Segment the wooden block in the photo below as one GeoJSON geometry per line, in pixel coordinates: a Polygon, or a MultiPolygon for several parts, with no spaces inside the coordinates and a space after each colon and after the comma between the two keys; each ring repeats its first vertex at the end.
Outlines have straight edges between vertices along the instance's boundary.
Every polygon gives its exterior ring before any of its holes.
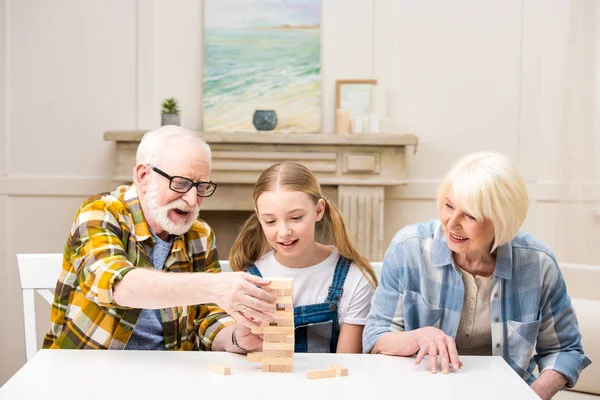
{"type": "Polygon", "coordinates": [[[283,334],[277,333],[272,333],[264,332],[263,337],[263,343],[287,343],[287,338],[290,336],[294,336],[292,335],[283,334]]]}
{"type": "Polygon", "coordinates": [[[332,368],[330,369],[312,370],[308,370],[306,373],[306,378],[311,379],[315,379],[326,378],[335,377],[336,375],[336,370],[332,368]]]}
{"type": "Polygon", "coordinates": [[[285,304],[284,306],[284,310],[287,312],[292,312],[293,314],[293,305],[291,304],[285,304]]]}
{"type": "Polygon", "coordinates": [[[292,343],[286,343],[276,342],[278,343],[272,342],[264,342],[263,345],[263,351],[270,350],[288,350],[293,352],[294,350],[294,344],[292,343]]]}
{"type": "MultiPolygon", "coordinates": [[[[267,334],[282,334],[289,335],[294,334],[294,328],[293,326],[289,327],[271,326],[267,326],[269,327],[264,327],[258,328],[256,329],[260,329],[262,333],[267,334]]],[[[254,332],[254,328],[252,331],[254,332]]]]}
{"type": "Polygon", "coordinates": [[[265,359],[282,358],[286,359],[293,358],[294,354],[294,350],[293,349],[285,350],[279,350],[268,348],[263,348],[263,360],[265,359]]]}
{"type": "Polygon", "coordinates": [[[336,370],[337,377],[338,376],[348,376],[348,369],[344,367],[340,364],[333,364],[332,363],[331,368],[336,370]]]}
{"type": "Polygon", "coordinates": [[[293,304],[293,300],[292,296],[276,296],[276,303],[279,304],[293,304]]]}
{"type": "Polygon", "coordinates": [[[293,365],[269,365],[269,372],[293,372],[293,365]]]}
{"type": "Polygon", "coordinates": [[[270,289],[270,290],[277,289],[282,289],[293,288],[293,278],[277,278],[265,277],[263,278],[271,281],[271,284],[269,286],[265,286],[264,288],[265,290],[270,289]]]}
{"type": "Polygon", "coordinates": [[[214,363],[210,363],[209,362],[208,367],[211,372],[217,373],[223,375],[230,375],[231,373],[231,367],[227,365],[218,364],[214,363]]]}
{"type": "Polygon", "coordinates": [[[247,356],[247,361],[252,362],[261,362],[263,357],[262,354],[263,353],[257,352],[255,353],[248,353],[247,356]]]}
{"type": "Polygon", "coordinates": [[[269,313],[277,320],[277,322],[284,320],[294,320],[294,316],[293,312],[290,312],[282,310],[283,311],[277,311],[273,313],[269,313]]]}
{"type": "Polygon", "coordinates": [[[262,364],[262,372],[270,372],[270,365],[268,364],[262,364]]]}
{"type": "Polygon", "coordinates": [[[292,358],[269,358],[263,357],[262,361],[263,365],[263,366],[267,364],[272,365],[293,365],[294,359],[292,358]]]}
{"type": "Polygon", "coordinates": [[[295,336],[293,335],[287,335],[285,339],[285,343],[294,345],[295,343],[295,336]]]}

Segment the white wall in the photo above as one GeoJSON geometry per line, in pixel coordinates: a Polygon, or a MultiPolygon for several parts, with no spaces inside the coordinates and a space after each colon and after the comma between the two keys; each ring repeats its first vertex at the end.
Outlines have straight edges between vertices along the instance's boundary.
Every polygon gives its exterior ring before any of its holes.
{"type": "MultiPolygon", "coordinates": [[[[388,110],[399,133],[415,133],[421,140],[416,154],[408,156],[409,185],[386,191],[386,242],[405,224],[436,217],[435,190],[451,162],[465,153],[485,148],[506,153],[519,162],[528,180],[533,204],[525,228],[551,245],[561,261],[600,264],[600,254],[593,251],[600,238],[600,114],[597,110],[600,90],[600,6],[592,0],[467,0],[418,2],[410,0],[323,0],[322,45],[323,131],[333,131],[335,79],[376,78],[380,83],[378,106],[382,114],[388,110]]],[[[0,303],[6,305],[0,329],[0,385],[25,362],[21,301],[15,254],[19,252],[61,252],[77,205],[89,194],[112,189],[114,146],[102,140],[103,131],[114,129],[149,129],[158,125],[161,99],[175,95],[182,103],[182,126],[201,130],[202,84],[202,37],[203,3],[195,0],[107,0],[100,2],[81,2],[74,0],[0,0],[0,220],[5,222],[0,230],[0,303]]],[[[47,326],[47,314],[38,319],[47,326]]]]}

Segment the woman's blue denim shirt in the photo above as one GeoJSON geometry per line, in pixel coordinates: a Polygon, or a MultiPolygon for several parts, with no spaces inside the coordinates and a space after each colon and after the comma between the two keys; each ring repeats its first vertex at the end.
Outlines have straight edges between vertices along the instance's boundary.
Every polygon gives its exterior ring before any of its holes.
{"type": "MultiPolygon", "coordinates": [[[[537,362],[539,370],[552,369],[564,375],[568,380],[567,386],[572,387],[578,379],[580,372],[592,362],[584,355],[575,313],[566,290],[566,286],[554,255],[548,247],[528,234],[520,232],[511,242],[498,248],[490,304],[490,319],[492,338],[492,355],[501,356],[529,385],[537,378],[533,373],[537,362]]],[[[381,335],[388,332],[407,331],[433,325],[455,339],[462,312],[464,289],[461,273],[457,270],[440,223],[435,221],[407,226],[396,234],[385,254],[380,282],[372,301],[371,310],[363,333],[363,351],[369,353],[381,335]]]]}

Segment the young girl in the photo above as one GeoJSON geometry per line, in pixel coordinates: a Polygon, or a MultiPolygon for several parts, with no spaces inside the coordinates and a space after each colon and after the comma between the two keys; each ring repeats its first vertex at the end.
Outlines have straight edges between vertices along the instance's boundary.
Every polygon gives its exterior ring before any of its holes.
{"type": "Polygon", "coordinates": [[[314,175],[304,166],[290,161],[273,165],[262,173],[254,186],[253,193],[256,208],[242,228],[231,250],[229,259],[233,271],[245,271],[260,276],[293,278],[294,296],[295,352],[325,352],[362,353],[362,333],[370,307],[370,301],[377,283],[376,275],[369,263],[353,246],[348,232],[337,208],[322,195],[320,186],[314,175]]]}

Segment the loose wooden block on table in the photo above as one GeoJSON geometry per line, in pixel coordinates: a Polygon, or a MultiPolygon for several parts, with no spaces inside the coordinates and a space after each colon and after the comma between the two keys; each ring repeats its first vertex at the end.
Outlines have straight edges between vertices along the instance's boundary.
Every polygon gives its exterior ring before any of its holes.
{"type": "Polygon", "coordinates": [[[223,375],[230,375],[231,373],[231,367],[227,365],[218,364],[214,363],[210,363],[209,362],[208,367],[211,372],[217,373],[223,375]]]}
{"type": "Polygon", "coordinates": [[[337,376],[348,376],[348,369],[344,367],[340,364],[333,364],[332,363],[331,368],[336,370],[337,376]]]}
{"type": "Polygon", "coordinates": [[[335,377],[336,375],[336,370],[332,368],[328,369],[314,370],[310,370],[306,371],[306,378],[311,379],[315,379],[326,378],[335,377]]]}

